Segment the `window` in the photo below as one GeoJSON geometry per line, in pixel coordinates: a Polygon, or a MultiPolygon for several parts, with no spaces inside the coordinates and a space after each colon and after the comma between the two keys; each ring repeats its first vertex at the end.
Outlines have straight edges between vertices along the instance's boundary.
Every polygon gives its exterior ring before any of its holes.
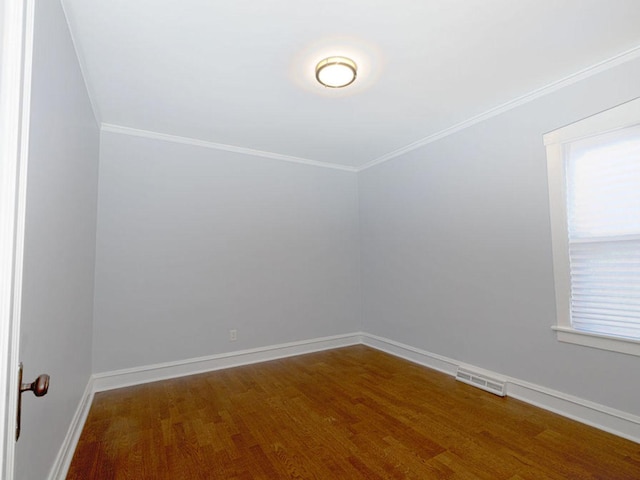
{"type": "Polygon", "coordinates": [[[557,316],[556,330],[559,340],[636,355],[640,355],[640,98],[549,133],[544,136],[547,153],[557,316]]]}

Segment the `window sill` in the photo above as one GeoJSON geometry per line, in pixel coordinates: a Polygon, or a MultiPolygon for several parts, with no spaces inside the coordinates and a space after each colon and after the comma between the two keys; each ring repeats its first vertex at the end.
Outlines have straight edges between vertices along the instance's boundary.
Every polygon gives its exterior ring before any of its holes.
{"type": "Polygon", "coordinates": [[[627,339],[600,334],[580,331],[571,328],[556,326],[551,327],[556,331],[558,341],[575,344],[637,356],[640,356],[640,341],[632,339],[627,339]]]}

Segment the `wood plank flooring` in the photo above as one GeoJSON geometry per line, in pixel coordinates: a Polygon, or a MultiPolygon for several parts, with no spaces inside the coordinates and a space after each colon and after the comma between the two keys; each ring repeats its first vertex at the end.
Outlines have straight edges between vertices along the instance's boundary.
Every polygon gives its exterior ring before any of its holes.
{"type": "Polygon", "coordinates": [[[502,480],[585,479],[613,480],[640,479],[640,445],[508,398],[501,398],[456,381],[448,376],[361,345],[116,390],[96,394],[68,474],[67,480],[154,479],[188,480],[205,479],[479,479],[502,480]]]}

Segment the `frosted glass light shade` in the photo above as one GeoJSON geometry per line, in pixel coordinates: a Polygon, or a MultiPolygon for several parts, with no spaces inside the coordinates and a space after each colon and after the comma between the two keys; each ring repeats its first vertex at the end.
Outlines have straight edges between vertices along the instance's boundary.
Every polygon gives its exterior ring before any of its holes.
{"type": "Polygon", "coordinates": [[[349,58],[336,56],[326,58],[319,62],[316,67],[316,79],[323,85],[330,88],[341,88],[349,85],[355,81],[357,74],[357,66],[355,62],[349,58]]]}

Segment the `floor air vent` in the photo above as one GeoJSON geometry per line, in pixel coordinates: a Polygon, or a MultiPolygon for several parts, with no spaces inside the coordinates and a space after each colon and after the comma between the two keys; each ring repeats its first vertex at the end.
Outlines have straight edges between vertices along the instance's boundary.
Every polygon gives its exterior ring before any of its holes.
{"type": "Polygon", "coordinates": [[[494,379],[478,373],[459,367],[456,373],[456,379],[463,382],[500,396],[506,396],[506,385],[504,381],[494,379]]]}

